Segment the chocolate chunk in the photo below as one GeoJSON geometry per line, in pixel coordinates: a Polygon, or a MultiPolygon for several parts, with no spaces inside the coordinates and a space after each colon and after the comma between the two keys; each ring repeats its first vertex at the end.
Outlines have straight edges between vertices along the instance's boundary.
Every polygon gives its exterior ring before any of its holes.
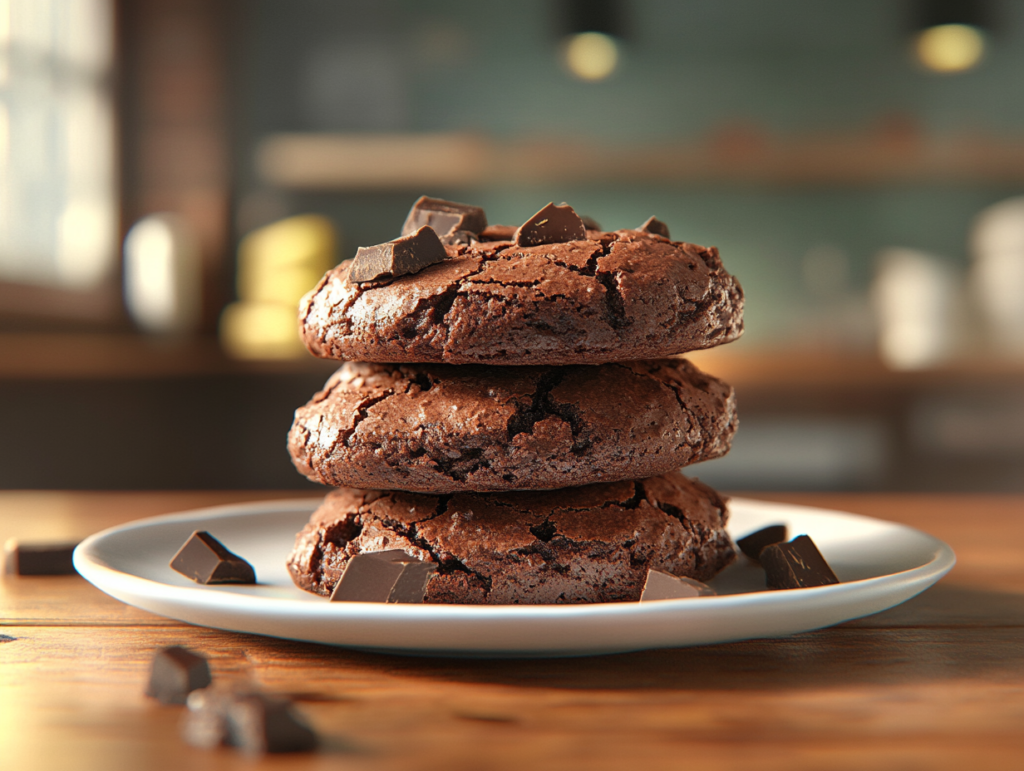
{"type": "Polygon", "coordinates": [[[668,226],[653,216],[650,216],[638,230],[662,236],[666,238],[670,238],[668,226]]]}
{"type": "Polygon", "coordinates": [[[58,543],[20,543],[14,539],[10,539],[5,544],[4,568],[6,573],[11,575],[34,576],[71,575],[76,573],[72,558],[77,543],[66,542],[58,543]]]}
{"type": "Polygon", "coordinates": [[[500,225],[490,225],[478,234],[479,240],[488,242],[495,241],[510,241],[514,240],[516,230],[516,226],[500,225]]]}
{"type": "Polygon", "coordinates": [[[198,690],[188,697],[188,714],[182,725],[182,736],[188,744],[205,749],[212,749],[221,745],[234,746],[245,752],[257,754],[308,751],[316,748],[317,738],[315,733],[299,716],[288,699],[261,693],[253,688],[239,687],[220,687],[198,690]]]}
{"type": "Polygon", "coordinates": [[[247,561],[230,551],[206,531],[195,531],[169,563],[172,569],[201,584],[255,584],[256,580],[254,569],[247,561]]]}
{"type": "Polygon", "coordinates": [[[666,572],[650,569],[648,573],[640,602],[659,600],[678,599],[716,595],[715,591],[705,584],[690,578],[681,576],[676,576],[666,572]]]}
{"type": "Polygon", "coordinates": [[[514,239],[517,245],[526,246],[586,239],[586,229],[582,220],[571,207],[565,204],[559,206],[549,203],[516,230],[514,239]]]}
{"type": "Polygon", "coordinates": [[[787,527],[783,524],[767,526],[736,541],[737,545],[743,553],[753,561],[758,562],[761,551],[767,546],[786,541],[788,537],[787,527]]]}
{"type": "Polygon", "coordinates": [[[774,589],[789,589],[837,584],[839,581],[811,539],[804,534],[787,543],[778,543],[767,546],[760,552],[760,561],[765,570],[767,586],[774,589]]]}
{"type": "Polygon", "coordinates": [[[193,691],[210,685],[212,680],[207,660],[202,656],[180,646],[173,646],[159,650],[154,657],[146,694],[157,699],[163,704],[185,704],[189,694],[193,691]]]}
{"type": "Polygon", "coordinates": [[[309,751],[315,749],[317,742],[316,734],[295,712],[290,701],[282,698],[260,694],[250,694],[231,701],[227,707],[227,743],[248,753],[259,754],[309,751]]]}
{"type": "Polygon", "coordinates": [[[601,231],[602,229],[598,222],[592,218],[584,215],[581,215],[581,220],[587,230],[601,231]]]}
{"type": "Polygon", "coordinates": [[[350,558],[346,564],[345,569],[331,596],[331,601],[403,603],[419,603],[423,600],[427,581],[436,569],[437,565],[419,560],[400,550],[390,550],[356,555],[350,558]]]}
{"type": "Polygon", "coordinates": [[[356,283],[372,281],[385,277],[395,277],[416,273],[428,266],[447,259],[447,254],[436,232],[425,225],[412,234],[379,245],[359,248],[349,274],[349,280],[356,283]]]}
{"type": "Polygon", "coordinates": [[[478,234],[488,226],[484,209],[474,206],[421,196],[412,207],[402,227],[401,235],[405,236],[414,233],[424,226],[430,227],[441,237],[459,230],[463,230],[478,234]]]}
{"type": "Polygon", "coordinates": [[[441,243],[447,246],[458,245],[470,245],[478,240],[475,233],[465,230],[458,230],[446,235],[440,236],[441,243]]]}

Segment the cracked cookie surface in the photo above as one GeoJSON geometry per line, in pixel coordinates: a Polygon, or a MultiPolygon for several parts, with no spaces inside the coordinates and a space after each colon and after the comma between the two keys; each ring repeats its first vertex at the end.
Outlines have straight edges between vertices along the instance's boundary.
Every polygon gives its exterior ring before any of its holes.
{"type": "Polygon", "coordinates": [[[345,363],[307,405],[298,409],[289,436],[289,451],[298,470],[313,481],[330,485],[436,493],[546,489],[649,477],[726,454],[737,425],[733,388],[679,358],[587,366],[583,365],[518,367],[345,363]]]}
{"type": "Polygon", "coordinates": [[[653,478],[544,492],[494,493],[463,493],[441,496],[344,488],[330,492],[298,535],[287,565],[295,583],[305,590],[329,597],[351,555],[399,548],[412,556],[439,565],[426,587],[425,602],[464,604],[549,604],[638,601],[650,568],[706,582],[736,558],[733,545],[725,530],[727,513],[724,500],[710,488],[677,472],[653,478]]]}
{"type": "Polygon", "coordinates": [[[449,258],[412,275],[359,284],[348,281],[351,260],[329,271],[300,304],[300,331],[307,348],[320,358],[375,362],[426,362],[460,364],[587,364],[669,356],[731,342],[742,334],[743,293],[737,281],[723,269],[717,250],[672,240],[636,229],[611,232],[589,231],[585,240],[525,247],[510,241],[487,241],[446,246],[449,258]]]}

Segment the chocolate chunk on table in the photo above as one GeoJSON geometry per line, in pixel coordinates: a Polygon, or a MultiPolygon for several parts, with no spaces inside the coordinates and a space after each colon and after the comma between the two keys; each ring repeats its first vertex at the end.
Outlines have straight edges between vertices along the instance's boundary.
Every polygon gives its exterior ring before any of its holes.
{"type": "Polygon", "coordinates": [[[716,595],[715,591],[705,584],[687,577],[673,575],[667,572],[650,569],[648,573],[640,602],[657,600],[680,599],[716,595]]]}
{"type": "Polygon", "coordinates": [[[256,584],[255,570],[246,560],[230,551],[206,531],[195,531],[172,559],[169,565],[172,569],[201,584],[256,584]]]}
{"type": "Polygon", "coordinates": [[[789,542],[769,545],[760,552],[760,561],[765,570],[767,586],[774,589],[789,589],[839,584],[839,580],[831,569],[810,537],[802,534],[789,542]]]}
{"type": "Polygon", "coordinates": [[[212,749],[223,745],[236,747],[245,752],[255,754],[309,751],[316,748],[317,735],[302,719],[288,699],[260,692],[252,687],[208,687],[192,693],[187,700],[189,712],[182,725],[182,735],[187,744],[204,749],[212,749]]]}
{"type": "Polygon", "coordinates": [[[745,555],[753,561],[758,562],[762,550],[770,545],[786,541],[788,537],[787,525],[779,524],[765,527],[752,533],[738,540],[736,544],[745,555]]]}
{"type": "Polygon", "coordinates": [[[72,575],[76,573],[72,557],[78,542],[42,543],[21,543],[14,539],[9,539],[4,546],[4,571],[9,575],[37,576],[72,575]]]}
{"type": "Polygon", "coordinates": [[[401,235],[406,236],[414,233],[424,226],[431,227],[438,235],[443,237],[456,231],[462,230],[477,234],[487,228],[487,219],[484,210],[478,207],[425,196],[421,196],[413,205],[402,227],[401,235]]]}
{"type": "Polygon", "coordinates": [[[549,203],[516,230],[514,240],[518,246],[531,246],[548,243],[558,243],[586,239],[586,229],[582,220],[571,207],[565,204],[559,206],[549,203]]]}
{"type": "Polygon", "coordinates": [[[663,222],[652,216],[643,223],[638,230],[662,236],[666,238],[670,238],[668,226],[663,222]]]}
{"type": "Polygon", "coordinates": [[[412,234],[378,245],[358,249],[348,276],[350,281],[357,283],[367,282],[386,277],[395,277],[416,273],[424,268],[447,259],[447,253],[436,232],[425,225],[412,234]]]}
{"type": "Polygon", "coordinates": [[[423,601],[427,581],[436,569],[436,564],[424,562],[398,549],[355,555],[348,560],[344,571],[331,596],[331,601],[402,603],[419,603],[423,601]]]}
{"type": "Polygon", "coordinates": [[[154,657],[146,694],[157,699],[163,704],[185,704],[188,696],[191,692],[209,686],[212,680],[206,658],[180,646],[172,646],[159,650],[154,657]]]}

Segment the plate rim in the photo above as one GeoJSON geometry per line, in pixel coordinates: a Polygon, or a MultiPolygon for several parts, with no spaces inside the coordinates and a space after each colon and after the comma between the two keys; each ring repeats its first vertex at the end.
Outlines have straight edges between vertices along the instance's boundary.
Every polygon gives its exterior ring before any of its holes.
{"type": "Polygon", "coordinates": [[[927,539],[935,548],[935,556],[921,565],[887,574],[820,587],[809,587],[769,593],[753,592],[642,603],[627,602],[553,605],[484,605],[345,603],[311,602],[307,599],[270,597],[222,591],[210,592],[203,586],[177,586],[130,573],[108,565],[95,553],[102,542],[109,537],[170,522],[270,514],[279,511],[311,512],[320,504],[321,498],[289,498],[203,507],[138,519],[105,529],[86,538],[74,551],[74,564],[79,573],[94,586],[127,604],[133,604],[110,592],[102,585],[110,578],[135,590],[131,594],[145,593],[160,599],[183,602],[201,591],[207,605],[230,607],[234,612],[252,605],[256,612],[268,604],[277,611],[300,607],[304,612],[328,619],[375,620],[401,618],[413,621],[421,617],[434,621],[447,619],[493,621],[531,617],[577,618],[657,615],[692,608],[694,602],[730,609],[740,609],[751,602],[762,603],[767,595],[777,605],[803,604],[808,597],[830,595],[841,597],[862,592],[866,586],[883,587],[907,583],[922,584],[921,591],[938,581],[955,566],[956,558],[951,546],[936,537],[905,524],[835,509],[733,496],[728,502],[743,508],[793,510],[806,514],[821,514],[899,529],[927,539]]]}

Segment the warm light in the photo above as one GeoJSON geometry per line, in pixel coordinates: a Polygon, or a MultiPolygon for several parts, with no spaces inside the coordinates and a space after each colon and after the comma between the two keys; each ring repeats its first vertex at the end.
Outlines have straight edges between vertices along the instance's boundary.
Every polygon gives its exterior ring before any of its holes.
{"type": "Polygon", "coordinates": [[[978,64],[984,53],[985,41],[982,32],[976,27],[960,24],[944,24],[929,28],[918,34],[915,46],[918,58],[924,66],[936,72],[953,73],[969,70],[978,64]]]}
{"type": "Polygon", "coordinates": [[[156,333],[192,332],[199,323],[200,301],[200,257],[198,243],[186,222],[173,214],[153,214],[143,218],[130,229],[124,242],[124,284],[126,305],[133,319],[144,331],[156,333]]]}
{"type": "Polygon", "coordinates": [[[569,37],[565,47],[565,61],[568,68],[574,76],[587,81],[598,81],[607,78],[616,68],[619,56],[617,43],[611,36],[597,32],[583,32],[569,37]]]}

